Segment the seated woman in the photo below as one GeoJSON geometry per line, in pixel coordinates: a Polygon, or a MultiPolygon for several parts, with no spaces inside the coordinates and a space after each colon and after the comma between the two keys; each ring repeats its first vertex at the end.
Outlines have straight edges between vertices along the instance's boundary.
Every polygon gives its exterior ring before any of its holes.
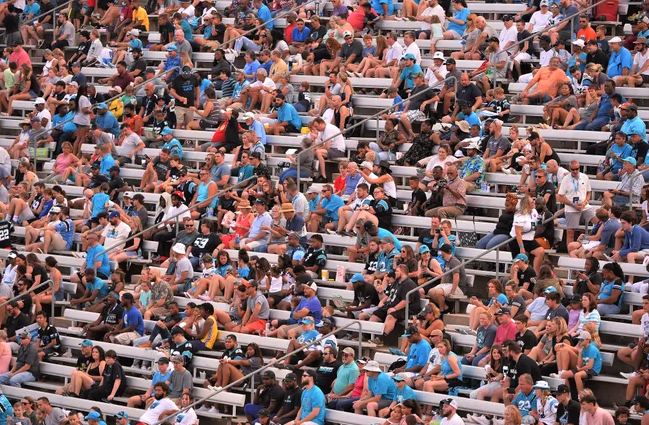
{"type": "Polygon", "coordinates": [[[538,421],[537,424],[550,425],[554,425],[557,420],[557,410],[559,403],[551,394],[550,387],[546,381],[537,381],[533,387],[536,397],[536,404],[533,403],[530,415],[538,421]]]}
{"type": "Polygon", "coordinates": [[[510,193],[506,195],[505,205],[505,209],[499,217],[494,231],[481,238],[476,244],[476,248],[481,249],[491,249],[509,239],[513,224],[518,199],[515,193],[510,193]]]}
{"type": "Polygon", "coordinates": [[[560,374],[560,377],[566,381],[566,385],[571,386],[571,392],[578,392],[584,389],[584,382],[597,375],[601,372],[602,362],[600,350],[601,348],[601,342],[597,334],[593,335],[585,330],[580,332],[576,349],[580,352],[577,362],[576,369],[567,370],[560,374]]]}
{"type": "Polygon", "coordinates": [[[82,391],[91,389],[91,387],[100,383],[106,365],[104,349],[100,346],[94,346],[91,353],[92,363],[88,366],[87,370],[76,369],[72,371],[70,378],[70,382],[66,390],[64,387],[61,394],[67,396],[79,397],[82,391]]]}
{"type": "Polygon", "coordinates": [[[475,331],[479,324],[479,318],[481,313],[488,310],[492,315],[502,307],[506,307],[508,305],[509,301],[503,291],[502,283],[497,279],[491,279],[487,284],[489,299],[487,306],[475,297],[471,297],[469,301],[469,305],[467,308],[467,312],[470,316],[470,322],[469,329],[475,331]]]}
{"type": "MultiPolygon", "coordinates": [[[[208,389],[213,390],[223,387],[257,370],[263,366],[264,360],[258,344],[254,343],[250,343],[247,347],[244,358],[236,360],[234,359],[220,359],[216,375],[216,382],[214,386],[208,386],[208,389]]],[[[242,381],[238,386],[245,385],[242,381]]]]}
{"type": "Polygon", "coordinates": [[[199,111],[195,106],[189,108],[194,111],[202,118],[194,120],[187,124],[187,130],[206,130],[218,127],[223,120],[223,115],[219,101],[216,98],[216,93],[213,87],[206,87],[205,92],[206,100],[203,105],[204,109],[199,111]]]}
{"type": "Polygon", "coordinates": [[[576,357],[575,352],[570,349],[563,349],[572,347],[572,340],[568,332],[567,324],[562,317],[556,317],[546,323],[546,332],[540,340],[536,347],[530,352],[529,357],[538,362],[543,376],[547,376],[562,370],[569,370],[576,362],[576,357]]]}
{"type": "Polygon", "coordinates": [[[538,275],[545,254],[545,250],[535,239],[535,227],[538,221],[539,216],[529,196],[525,196],[519,200],[519,206],[514,216],[514,220],[510,236],[516,238],[508,244],[513,258],[520,253],[533,256],[533,267],[538,275]]]}
{"type": "MultiPolygon", "coordinates": [[[[423,390],[430,393],[446,391],[453,387],[461,387],[466,385],[462,379],[462,365],[457,355],[451,351],[451,346],[448,340],[444,339],[436,345],[442,360],[441,366],[439,374],[431,377],[431,380],[424,383],[423,390]]],[[[429,413],[432,411],[432,406],[427,406],[429,413]]]]}
{"type": "Polygon", "coordinates": [[[601,315],[614,314],[618,314],[621,309],[625,283],[624,282],[624,273],[620,265],[616,262],[606,263],[602,268],[602,275],[604,279],[600,287],[600,291],[597,297],[597,309],[601,315]]]}
{"type": "Polygon", "coordinates": [[[417,282],[420,287],[420,293],[423,298],[425,295],[425,290],[423,286],[425,283],[437,277],[442,275],[443,271],[436,259],[432,258],[430,248],[426,245],[421,245],[419,248],[419,257],[417,273],[417,282]]]}
{"type": "Polygon", "coordinates": [[[491,359],[489,363],[485,368],[486,372],[486,383],[480,387],[474,390],[470,394],[470,398],[480,400],[490,400],[494,402],[500,401],[491,399],[495,389],[500,388],[500,381],[504,380],[503,365],[504,357],[502,347],[499,345],[495,345],[491,347],[490,354],[491,359]]]}
{"type": "Polygon", "coordinates": [[[559,89],[559,95],[545,105],[543,117],[546,122],[554,129],[563,127],[569,114],[572,109],[578,109],[578,104],[572,84],[568,83],[564,83],[559,89]]]}
{"type": "Polygon", "coordinates": [[[589,255],[593,255],[593,251],[598,250],[598,247],[602,244],[605,250],[608,244],[609,243],[601,244],[604,223],[608,221],[609,217],[609,211],[603,208],[599,208],[596,213],[597,222],[592,227],[588,236],[581,234],[576,241],[569,243],[567,248],[570,258],[585,258],[589,255]]]}
{"type": "Polygon", "coordinates": [[[569,335],[574,338],[583,330],[585,325],[591,322],[595,323],[596,329],[598,332],[601,319],[600,313],[597,309],[598,306],[596,296],[592,293],[589,292],[582,295],[582,310],[580,314],[578,323],[573,328],[569,330],[569,335]]]}

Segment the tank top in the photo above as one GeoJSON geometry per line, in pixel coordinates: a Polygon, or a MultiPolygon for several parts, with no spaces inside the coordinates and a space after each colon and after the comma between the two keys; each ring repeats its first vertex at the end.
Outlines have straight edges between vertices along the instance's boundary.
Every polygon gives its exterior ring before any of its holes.
{"type": "Polygon", "coordinates": [[[336,111],[335,109],[333,112],[333,123],[336,127],[340,128],[341,115],[340,110],[336,111]]]}
{"type": "Polygon", "coordinates": [[[61,175],[64,173],[65,169],[69,168],[71,164],[71,155],[66,156],[62,154],[60,154],[57,158],[55,164],[56,175],[61,175]]]}
{"type": "MultiPolygon", "coordinates": [[[[197,202],[202,202],[208,199],[209,195],[209,185],[211,182],[207,183],[209,184],[203,184],[205,183],[201,182],[198,187],[198,191],[197,202]]],[[[218,198],[214,197],[209,206],[215,209],[218,198]]]]}
{"type": "MultiPolygon", "coordinates": [[[[448,356],[447,356],[443,358],[441,366],[440,373],[443,376],[449,375],[454,373],[454,372],[450,365],[448,361],[448,356]]],[[[455,379],[463,380],[462,379],[462,365],[458,357],[455,353],[452,352],[448,355],[456,358],[458,366],[460,370],[460,376],[455,379]]]]}
{"type": "Polygon", "coordinates": [[[12,355],[11,348],[8,343],[4,342],[3,341],[4,349],[1,356],[0,354],[0,373],[5,373],[9,371],[10,369],[10,364],[12,357],[12,355]]]}
{"type": "Polygon", "coordinates": [[[220,105],[217,100],[213,100],[215,101],[212,101],[213,107],[209,114],[208,115],[205,119],[205,121],[215,126],[222,121],[223,121],[223,116],[222,114],[220,105]]]}
{"type": "Polygon", "coordinates": [[[215,317],[213,315],[208,317],[208,319],[211,319],[213,323],[211,327],[206,334],[201,340],[208,349],[212,349],[213,346],[217,338],[218,334],[218,323],[215,317]]]}
{"type": "Polygon", "coordinates": [[[100,376],[100,364],[99,364],[95,367],[89,368],[87,371],[88,375],[93,376],[100,376]]]}
{"type": "Polygon", "coordinates": [[[383,183],[382,186],[387,196],[396,200],[397,196],[397,189],[394,180],[390,180],[383,183]]]}

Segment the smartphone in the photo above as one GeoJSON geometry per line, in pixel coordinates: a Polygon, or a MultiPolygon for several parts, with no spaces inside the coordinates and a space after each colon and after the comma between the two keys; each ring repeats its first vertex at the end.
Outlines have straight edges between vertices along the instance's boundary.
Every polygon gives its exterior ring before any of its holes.
{"type": "Polygon", "coordinates": [[[513,395],[515,394],[515,389],[513,388],[508,388],[507,391],[508,394],[513,395]]]}
{"type": "Polygon", "coordinates": [[[579,203],[579,197],[573,197],[572,200],[573,204],[575,204],[579,203]]]}

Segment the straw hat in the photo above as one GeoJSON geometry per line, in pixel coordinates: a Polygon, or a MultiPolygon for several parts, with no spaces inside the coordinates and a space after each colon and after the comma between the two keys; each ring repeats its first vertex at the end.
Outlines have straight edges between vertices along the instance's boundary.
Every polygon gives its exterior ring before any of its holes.
{"type": "Polygon", "coordinates": [[[252,208],[250,202],[247,200],[243,200],[237,203],[237,209],[250,209],[252,208]]]}
{"type": "Polygon", "coordinates": [[[282,213],[289,212],[295,212],[292,203],[283,203],[281,206],[280,212],[282,213]]]}

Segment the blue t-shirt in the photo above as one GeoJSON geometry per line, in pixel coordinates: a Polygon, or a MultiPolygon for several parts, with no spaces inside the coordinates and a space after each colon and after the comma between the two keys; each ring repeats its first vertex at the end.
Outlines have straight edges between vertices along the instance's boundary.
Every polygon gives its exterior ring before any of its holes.
{"type": "Polygon", "coordinates": [[[372,394],[374,396],[381,395],[383,399],[394,400],[396,393],[396,385],[393,379],[389,377],[386,373],[382,372],[375,379],[368,376],[368,389],[372,394]]]}
{"type": "Polygon", "coordinates": [[[170,150],[170,154],[174,155],[178,155],[182,161],[183,155],[183,147],[181,143],[175,138],[173,138],[169,141],[164,143],[162,147],[163,149],[166,148],[170,150]]]}
{"type": "Polygon", "coordinates": [[[127,311],[125,310],[123,315],[124,325],[124,329],[130,326],[135,325],[135,331],[140,335],[144,335],[144,322],[141,314],[135,306],[131,306],[131,309],[127,311]]]}
{"type": "Polygon", "coordinates": [[[310,36],[311,32],[311,30],[307,27],[305,25],[301,33],[297,27],[293,28],[292,33],[292,40],[296,42],[303,42],[310,36]]]}
{"type": "Polygon", "coordinates": [[[414,75],[418,73],[422,73],[422,69],[419,65],[415,63],[410,67],[404,67],[401,73],[399,78],[404,81],[406,89],[412,89],[414,86],[414,75]]]}
{"type": "Polygon", "coordinates": [[[120,135],[119,123],[115,116],[108,110],[106,113],[102,115],[100,114],[96,116],[95,122],[98,128],[105,132],[111,133],[116,137],[120,135]]]}
{"type": "Polygon", "coordinates": [[[58,223],[55,227],[56,232],[59,233],[66,242],[66,250],[70,249],[72,244],[74,233],[75,228],[73,222],[69,218],[58,223]]]}
{"type": "Polygon", "coordinates": [[[594,361],[592,369],[595,373],[599,374],[602,367],[602,363],[601,354],[595,342],[591,342],[588,347],[583,348],[581,354],[583,367],[592,359],[594,359],[594,361]]]}
{"type": "Polygon", "coordinates": [[[257,17],[263,21],[266,25],[266,26],[269,30],[273,30],[274,26],[274,22],[272,19],[271,14],[269,9],[266,5],[262,4],[259,8],[257,12],[257,17]]]}
{"type": "Polygon", "coordinates": [[[313,329],[307,332],[303,332],[298,338],[297,341],[301,344],[308,344],[316,340],[320,336],[319,332],[315,329],[313,329]]]}
{"type": "Polygon", "coordinates": [[[607,70],[607,74],[609,78],[622,75],[623,73],[623,68],[628,68],[629,73],[633,65],[633,58],[629,50],[622,46],[618,53],[612,52],[609,61],[607,70]]]}
{"type": "Polygon", "coordinates": [[[302,126],[301,118],[295,108],[291,104],[285,103],[283,107],[282,107],[277,110],[278,114],[278,119],[277,117],[278,122],[287,122],[293,125],[296,129],[300,130],[302,126]]]}
{"type": "Polygon", "coordinates": [[[250,164],[246,165],[248,166],[243,166],[239,168],[238,179],[239,182],[243,181],[253,176],[254,168],[255,167],[250,164]]]}
{"type": "Polygon", "coordinates": [[[646,133],[646,125],[641,118],[637,116],[633,119],[628,119],[622,124],[621,131],[624,132],[627,136],[634,135],[640,135],[643,141],[647,142],[646,133]]]}
{"type": "MultiPolygon", "coordinates": [[[[100,255],[100,253],[106,249],[100,244],[98,244],[94,247],[88,247],[86,258],[87,268],[94,268],[95,261],[101,261],[101,266],[97,270],[106,276],[110,276],[110,265],[107,251],[100,255]]],[[[108,289],[106,286],[106,291],[103,296],[104,296],[108,293],[108,289]]]]}
{"type": "Polygon", "coordinates": [[[607,150],[606,155],[609,159],[611,164],[611,171],[618,172],[622,168],[623,164],[622,159],[627,157],[630,155],[632,148],[629,144],[625,144],[621,147],[615,143],[607,150]],[[618,159],[613,159],[610,153],[611,152],[617,155],[618,159]]]}
{"type": "Polygon", "coordinates": [[[446,30],[451,31],[457,32],[460,36],[463,35],[467,26],[466,23],[467,18],[471,11],[467,8],[454,12],[453,18],[464,21],[464,25],[462,25],[448,21],[446,30]]]}
{"type": "Polygon", "coordinates": [[[337,195],[333,194],[330,199],[326,198],[322,199],[322,208],[326,209],[324,216],[328,218],[332,221],[337,221],[339,218],[338,213],[338,209],[344,206],[345,204],[341,197],[337,195]]]}
{"type": "Polygon", "coordinates": [[[536,396],[533,390],[526,396],[521,390],[517,395],[512,402],[512,405],[516,406],[519,410],[523,416],[528,415],[531,410],[537,407],[536,396]]]}
{"type": "Polygon", "coordinates": [[[91,218],[95,218],[99,213],[106,211],[106,204],[110,199],[109,195],[103,192],[99,192],[92,196],[92,205],[93,205],[92,209],[91,218]]]}
{"type": "Polygon", "coordinates": [[[379,15],[384,15],[383,3],[388,5],[388,16],[390,16],[394,15],[394,6],[392,0],[371,0],[372,9],[379,15]]]}
{"type": "Polygon", "coordinates": [[[1,404],[0,413],[0,425],[3,425],[7,423],[7,416],[13,416],[14,415],[12,406],[10,402],[4,394],[0,394],[0,406],[1,404]]]}
{"type": "Polygon", "coordinates": [[[295,311],[298,311],[306,307],[309,311],[309,316],[311,316],[316,324],[322,320],[322,307],[318,298],[314,297],[310,299],[303,297],[295,311]]]}
{"type": "Polygon", "coordinates": [[[419,342],[410,346],[405,367],[406,370],[416,366],[425,366],[429,359],[431,348],[431,346],[429,342],[422,338],[419,342]]]}
{"type": "Polygon", "coordinates": [[[193,41],[194,36],[192,32],[192,29],[190,25],[186,19],[182,20],[184,21],[181,21],[180,25],[185,37],[189,42],[193,41]]]}
{"type": "Polygon", "coordinates": [[[624,283],[621,279],[617,279],[611,282],[604,280],[600,288],[600,292],[598,296],[598,300],[603,300],[609,298],[612,294],[613,290],[620,290],[621,292],[620,296],[616,304],[621,308],[624,291],[624,283]]]}
{"type": "Polygon", "coordinates": [[[320,425],[324,425],[326,408],[325,407],[325,398],[324,394],[320,388],[314,385],[311,389],[305,389],[302,391],[301,402],[301,420],[310,414],[314,409],[318,408],[320,409],[318,415],[310,421],[320,425]]]}
{"type": "Polygon", "coordinates": [[[42,218],[48,215],[50,210],[52,207],[54,203],[54,199],[50,199],[49,201],[43,201],[43,207],[40,214],[39,213],[39,218],[42,218]]]}
{"type": "MultiPolygon", "coordinates": [[[[103,298],[108,294],[109,290],[108,286],[101,278],[95,277],[94,281],[87,281],[86,287],[92,294],[95,290],[99,290],[99,295],[98,293],[97,299],[103,298]]],[[[90,256],[90,252],[91,248],[88,248],[88,256],[90,256]]],[[[98,248],[102,245],[97,245],[98,248]]]]}
{"type": "MultiPolygon", "coordinates": [[[[509,301],[508,300],[506,296],[507,295],[500,293],[496,298],[499,303],[504,306],[505,305],[507,305],[509,301]]],[[[489,303],[489,307],[490,306],[492,305],[494,301],[493,298],[492,298],[489,303]]]]}
{"type": "Polygon", "coordinates": [[[414,391],[407,385],[406,384],[402,390],[399,390],[398,386],[396,389],[394,401],[401,403],[406,400],[415,399],[416,399],[416,397],[414,391]]]}
{"type": "Polygon", "coordinates": [[[109,175],[109,169],[114,166],[116,165],[116,163],[114,159],[110,153],[100,159],[100,174],[108,177],[109,175]]]}
{"type": "MultiPolygon", "coordinates": [[[[168,368],[168,369],[167,373],[163,375],[160,371],[155,372],[151,382],[151,386],[154,386],[156,383],[169,381],[172,372],[172,368],[168,368]]],[[[153,395],[156,391],[152,391],[149,395],[153,395]]]]}

